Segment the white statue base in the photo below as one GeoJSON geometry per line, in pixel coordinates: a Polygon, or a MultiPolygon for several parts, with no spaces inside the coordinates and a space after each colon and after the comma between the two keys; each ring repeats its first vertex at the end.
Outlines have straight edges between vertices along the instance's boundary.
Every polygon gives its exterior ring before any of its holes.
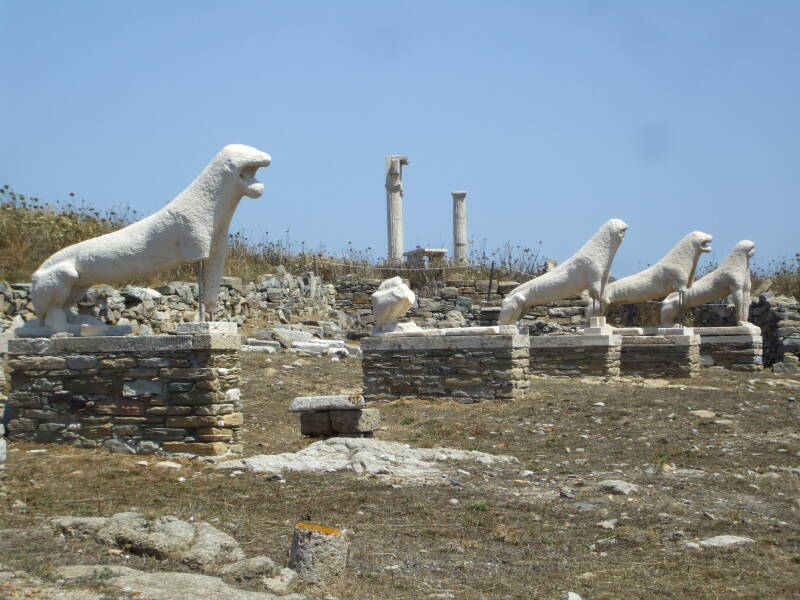
{"type": "Polygon", "coordinates": [[[405,323],[399,325],[397,329],[385,333],[373,334],[376,337],[431,337],[454,336],[508,335],[518,335],[521,331],[514,325],[508,325],[477,327],[466,327],[435,329],[424,329],[420,328],[414,324],[405,323]],[[401,330],[401,325],[412,325],[415,327],[401,330]]]}
{"type": "Polygon", "coordinates": [[[79,337],[114,336],[132,335],[133,331],[129,325],[109,325],[91,316],[72,313],[68,319],[66,329],[54,329],[43,325],[39,319],[32,319],[14,330],[15,336],[19,338],[32,338],[49,337],[57,333],[65,333],[70,336],[79,337]]]}

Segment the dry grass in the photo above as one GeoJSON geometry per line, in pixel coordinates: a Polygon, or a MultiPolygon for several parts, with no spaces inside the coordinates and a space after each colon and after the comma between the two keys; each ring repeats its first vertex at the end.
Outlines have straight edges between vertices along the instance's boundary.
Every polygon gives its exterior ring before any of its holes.
{"type": "MultiPolygon", "coordinates": [[[[134,509],[153,517],[168,514],[211,521],[240,540],[248,555],[263,554],[285,563],[292,525],[300,520],[352,530],[353,548],[348,575],[324,590],[343,598],[422,598],[438,593],[461,599],[498,598],[557,598],[568,589],[592,600],[627,598],[791,598],[800,596],[800,477],[767,468],[799,466],[797,429],[800,405],[786,400],[800,393],[800,379],[790,388],[749,385],[745,374],[706,374],[682,388],[641,388],[629,383],[596,384],[538,379],[525,399],[514,403],[469,405],[437,401],[402,401],[381,406],[385,428],[377,437],[422,446],[444,446],[515,455],[520,464],[505,468],[452,465],[451,479],[434,486],[390,486],[374,478],[360,478],[350,474],[288,475],[285,483],[248,473],[234,477],[199,460],[184,460],[180,473],[135,465],[140,458],[60,447],[14,444],[10,456],[10,496],[0,501],[0,528],[36,528],[50,514],[103,515],[134,509]],[[689,550],[682,543],[721,534],[748,535],[757,543],[730,550],[689,550]],[[611,477],[640,485],[640,492],[629,497],[604,495],[592,484],[611,477]],[[714,409],[729,425],[690,416],[689,409],[714,409]],[[672,467],[704,470],[705,476],[675,475],[672,467]],[[615,531],[599,529],[598,521],[619,518],[615,531]],[[33,448],[47,448],[45,456],[26,453],[33,448]],[[23,510],[12,505],[16,499],[27,503],[23,510]],[[576,498],[559,497],[566,487],[576,498]],[[520,477],[527,468],[534,477],[520,477]]],[[[245,356],[243,363],[247,421],[246,454],[294,451],[311,442],[299,437],[297,418],[285,410],[294,395],[346,392],[360,385],[358,360],[307,359],[303,369],[284,370],[297,356],[245,356]]],[[[30,536],[0,539],[3,561],[42,574],[55,563],[121,563],[143,569],[186,569],[149,558],[110,556],[97,544],[30,536]]],[[[765,373],[756,379],[775,382],[776,377],[765,373]]],[[[323,590],[304,588],[309,597],[323,590]]]]}

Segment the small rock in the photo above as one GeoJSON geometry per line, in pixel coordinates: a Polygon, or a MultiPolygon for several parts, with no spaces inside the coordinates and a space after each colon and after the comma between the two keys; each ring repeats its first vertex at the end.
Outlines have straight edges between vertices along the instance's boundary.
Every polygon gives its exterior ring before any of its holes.
{"type": "Polygon", "coordinates": [[[576,497],[574,493],[571,489],[567,488],[562,488],[560,491],[560,497],[562,498],[573,499],[576,497]]]}
{"type": "Polygon", "coordinates": [[[714,411],[704,410],[694,410],[689,413],[690,414],[701,419],[712,419],[716,417],[716,413],[714,411]]]}
{"type": "Polygon", "coordinates": [[[562,596],[562,600],[582,600],[582,597],[578,594],[574,592],[568,591],[570,592],[565,592],[562,596]]]}
{"type": "Polygon", "coordinates": [[[614,529],[618,523],[618,519],[608,519],[610,520],[605,520],[598,523],[596,524],[600,527],[606,529],[614,529]]]}
{"type": "Polygon", "coordinates": [[[183,468],[181,464],[171,461],[160,461],[153,466],[164,469],[178,469],[183,468]]]}
{"type": "Polygon", "coordinates": [[[225,576],[229,576],[237,580],[246,580],[253,579],[257,577],[274,577],[277,573],[277,569],[275,564],[270,558],[260,555],[251,558],[242,560],[225,566],[219,570],[219,574],[225,576]]]}
{"type": "Polygon", "coordinates": [[[638,491],[638,486],[621,480],[603,480],[597,484],[600,488],[609,493],[617,495],[627,495],[638,491]]]}
{"type": "Polygon", "coordinates": [[[291,591],[297,582],[298,576],[297,572],[287,567],[288,568],[282,568],[276,576],[271,578],[265,578],[261,581],[269,591],[275,594],[284,595],[291,591]]]}

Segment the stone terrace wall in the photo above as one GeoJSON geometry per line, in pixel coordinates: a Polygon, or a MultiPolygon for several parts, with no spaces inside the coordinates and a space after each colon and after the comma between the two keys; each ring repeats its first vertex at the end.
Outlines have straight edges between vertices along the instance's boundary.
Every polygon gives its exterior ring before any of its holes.
{"type": "Polygon", "coordinates": [[[239,387],[239,352],[241,337],[237,334],[222,335],[134,336],[48,339],[44,338],[11,340],[9,344],[9,363],[11,390],[7,403],[8,435],[13,440],[76,444],[85,447],[103,446],[117,452],[148,454],[159,451],[214,455],[241,448],[238,444],[242,417],[239,387]]]}

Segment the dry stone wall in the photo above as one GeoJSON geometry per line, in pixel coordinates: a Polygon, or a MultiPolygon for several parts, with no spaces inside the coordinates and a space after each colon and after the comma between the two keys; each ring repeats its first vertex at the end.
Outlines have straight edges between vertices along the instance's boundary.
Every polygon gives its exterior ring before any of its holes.
{"type": "MultiPolygon", "coordinates": [[[[332,285],[323,283],[311,272],[298,276],[293,276],[279,270],[277,274],[264,276],[257,282],[243,283],[240,278],[224,277],[220,287],[218,307],[212,318],[216,321],[231,321],[241,325],[249,319],[257,317],[266,320],[288,322],[289,317],[323,317],[334,320],[339,328],[347,325],[346,316],[334,310],[335,289],[332,285]]],[[[110,325],[130,325],[136,335],[173,334],[177,323],[195,321],[198,309],[198,287],[196,283],[172,282],[157,288],[129,287],[119,290],[108,285],[93,286],[78,303],[79,312],[96,318],[110,325]]],[[[3,330],[18,326],[35,317],[30,297],[30,283],[8,284],[0,281],[0,324],[3,330]]]]}
{"type": "Polygon", "coordinates": [[[407,397],[446,397],[462,402],[474,402],[494,400],[512,400],[520,396],[528,387],[529,365],[529,336],[523,334],[509,335],[403,337],[376,336],[362,339],[363,394],[367,401],[384,401],[407,397]]]}
{"type": "Polygon", "coordinates": [[[84,338],[43,338],[11,340],[9,344],[9,364],[11,387],[6,409],[9,439],[53,443],[67,443],[85,447],[104,447],[117,452],[149,454],[157,451],[214,455],[240,449],[238,444],[242,421],[242,403],[238,386],[240,373],[239,352],[241,337],[237,334],[210,335],[132,336],[84,338]]]}

